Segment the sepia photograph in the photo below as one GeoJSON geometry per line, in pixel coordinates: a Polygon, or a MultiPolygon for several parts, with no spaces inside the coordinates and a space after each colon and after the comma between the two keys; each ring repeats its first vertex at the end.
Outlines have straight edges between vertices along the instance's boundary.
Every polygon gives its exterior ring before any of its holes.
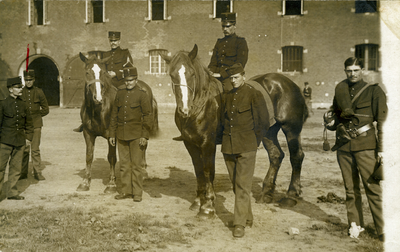
{"type": "Polygon", "coordinates": [[[399,251],[400,210],[399,127],[400,99],[400,1],[394,0],[0,0],[0,252],[23,251],[175,251],[182,252],[235,251],[342,251],[391,252],[399,251]]]}

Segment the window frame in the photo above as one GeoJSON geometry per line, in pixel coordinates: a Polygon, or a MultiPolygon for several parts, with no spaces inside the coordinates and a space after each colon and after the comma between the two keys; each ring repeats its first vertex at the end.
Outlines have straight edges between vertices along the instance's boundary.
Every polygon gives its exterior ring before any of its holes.
{"type": "Polygon", "coordinates": [[[301,16],[307,13],[304,10],[304,0],[300,0],[301,4],[300,14],[293,14],[287,15],[286,12],[286,2],[289,0],[282,0],[282,16],[301,16]]]}
{"type": "Polygon", "coordinates": [[[94,16],[93,9],[92,0],[85,0],[85,23],[88,24],[92,23],[97,24],[99,24],[109,22],[109,18],[108,20],[105,15],[106,14],[105,9],[106,11],[106,0],[102,0],[103,4],[103,7],[102,22],[94,22],[94,16]]]}
{"type": "Polygon", "coordinates": [[[162,58],[160,54],[162,53],[163,54],[168,55],[168,50],[164,49],[152,49],[148,51],[149,59],[149,70],[147,73],[151,75],[167,75],[168,71],[168,69],[166,61],[162,58]],[[153,63],[157,63],[157,65],[156,69],[158,70],[157,72],[153,72],[153,63]],[[153,60],[153,57],[157,57],[157,61],[153,60]]]}
{"type": "MultiPolygon", "coordinates": [[[[209,15],[210,18],[215,19],[220,17],[217,17],[217,0],[213,0],[212,2],[213,6],[212,5],[213,10],[212,14],[209,15]]],[[[233,13],[234,11],[234,7],[233,9],[234,5],[233,7],[234,0],[229,0],[230,4],[230,7],[229,12],[233,13]]]]}
{"type": "MultiPolygon", "coordinates": [[[[304,71],[303,67],[304,63],[304,47],[302,46],[290,45],[288,46],[283,46],[281,49],[281,71],[285,73],[292,73],[296,72],[303,73],[304,71]],[[290,48],[298,50],[299,56],[300,54],[300,59],[292,58],[294,59],[287,59],[289,55],[285,55],[286,51],[290,49],[290,48]],[[288,67],[285,69],[286,64],[287,65],[292,66],[292,68],[288,67]],[[300,64],[299,67],[296,67],[296,64],[300,64]]],[[[296,54],[296,52],[293,53],[296,54]]]]}
{"type": "MultiPolygon", "coordinates": [[[[354,11],[355,14],[364,14],[377,13],[379,9],[378,3],[380,2],[375,0],[369,1],[359,0],[355,0],[354,11]],[[367,4],[369,2],[375,2],[375,10],[373,12],[366,10],[368,11],[356,11],[359,10],[361,7],[360,3],[361,4],[367,4]]],[[[371,4],[370,6],[372,7],[371,4]]]]}
{"type": "Polygon", "coordinates": [[[48,5],[47,0],[42,0],[43,4],[43,24],[40,25],[38,24],[37,23],[38,18],[36,13],[36,9],[35,5],[34,0],[29,0],[27,1],[28,5],[28,13],[27,20],[26,24],[29,26],[34,26],[32,25],[41,26],[49,25],[50,23],[50,21],[48,19],[48,5]]]}
{"type": "Polygon", "coordinates": [[[364,61],[364,70],[367,71],[378,72],[379,70],[380,64],[379,60],[380,60],[379,54],[379,50],[380,50],[379,44],[367,43],[363,43],[365,44],[361,44],[355,45],[354,56],[364,61]],[[374,56],[376,57],[371,57],[371,56],[370,52],[373,50],[377,51],[376,52],[374,56]],[[374,62],[374,66],[372,68],[370,63],[373,61],[374,62]],[[361,51],[361,58],[359,54],[360,53],[357,53],[361,51]]]}
{"type": "Polygon", "coordinates": [[[148,8],[147,18],[146,16],[145,19],[145,20],[150,22],[151,21],[164,21],[171,20],[171,16],[168,16],[168,0],[163,0],[163,19],[161,20],[153,20],[152,13],[152,0],[147,0],[148,8]]]}

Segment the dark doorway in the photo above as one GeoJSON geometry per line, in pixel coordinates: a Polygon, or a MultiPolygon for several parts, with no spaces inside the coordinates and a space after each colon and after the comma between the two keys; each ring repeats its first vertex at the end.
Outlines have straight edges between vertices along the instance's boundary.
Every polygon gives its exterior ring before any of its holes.
{"type": "Polygon", "coordinates": [[[58,78],[59,72],[56,66],[53,61],[45,57],[41,57],[34,60],[30,63],[28,68],[35,70],[35,83],[34,85],[42,89],[45,95],[49,105],[54,106],[59,106],[60,102],[60,90],[58,78]]]}

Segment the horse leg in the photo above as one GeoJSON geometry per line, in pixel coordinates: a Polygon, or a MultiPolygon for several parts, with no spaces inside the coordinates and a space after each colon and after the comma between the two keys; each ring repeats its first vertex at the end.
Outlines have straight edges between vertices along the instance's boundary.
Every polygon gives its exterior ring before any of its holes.
{"type": "Polygon", "coordinates": [[[292,173],[291,180],[287,194],[288,197],[291,198],[298,197],[301,193],[301,186],[300,179],[302,164],[305,155],[302,149],[300,133],[301,133],[301,127],[297,127],[283,126],[282,129],[286,136],[287,141],[290,155],[290,160],[292,168],[292,173]]]}
{"type": "Polygon", "coordinates": [[[84,128],[83,134],[85,139],[86,147],[86,173],[82,183],[78,186],[77,191],[87,191],[90,189],[91,177],[91,166],[93,159],[94,148],[95,142],[96,137],[94,135],[90,134],[84,128]]]}
{"type": "Polygon", "coordinates": [[[278,140],[277,135],[280,129],[280,124],[277,123],[271,127],[267,132],[266,136],[262,140],[264,146],[268,153],[270,164],[268,171],[264,179],[262,191],[257,203],[273,203],[273,194],[275,190],[276,182],[276,178],[281,165],[283,159],[285,155],[281,148],[278,140]]]}
{"type": "Polygon", "coordinates": [[[204,201],[201,206],[198,215],[200,217],[210,218],[214,217],[215,211],[215,204],[214,202],[216,198],[213,186],[213,182],[215,175],[215,155],[216,150],[215,141],[213,141],[208,144],[202,147],[203,167],[206,188],[205,189],[204,201]]]}
{"type": "Polygon", "coordinates": [[[116,155],[116,146],[112,146],[108,140],[107,139],[108,145],[108,161],[110,165],[110,178],[109,182],[106,187],[104,191],[104,193],[116,193],[117,191],[116,182],[115,169],[115,165],[117,160],[116,155]]]}
{"type": "MultiPolygon", "coordinates": [[[[209,174],[216,171],[211,168],[208,172],[208,178],[206,177],[207,172],[204,171],[205,164],[210,162],[203,158],[202,152],[200,148],[186,141],[184,141],[185,146],[191,156],[195,171],[197,182],[197,194],[196,198],[190,207],[191,210],[199,210],[198,216],[205,217],[207,216],[212,217],[215,211],[213,201],[215,197],[213,194],[213,188],[211,182],[211,178],[214,179],[214,174],[209,174]],[[210,200],[213,202],[210,205],[210,200]],[[209,192],[212,191],[212,193],[209,192]]],[[[214,153],[214,160],[215,158],[215,151],[214,153]]]]}

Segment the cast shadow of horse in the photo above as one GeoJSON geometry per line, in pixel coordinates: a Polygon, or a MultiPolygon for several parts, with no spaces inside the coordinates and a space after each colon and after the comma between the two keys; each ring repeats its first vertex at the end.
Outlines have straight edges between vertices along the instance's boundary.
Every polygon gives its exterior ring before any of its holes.
{"type": "MultiPolygon", "coordinates": [[[[164,169],[169,169],[170,173],[168,178],[162,179],[155,177],[151,177],[144,180],[143,187],[144,191],[152,198],[160,198],[164,195],[180,198],[186,200],[190,206],[196,196],[196,192],[193,189],[197,182],[195,175],[191,172],[174,167],[167,167],[164,169]]],[[[232,185],[229,178],[228,174],[215,174],[214,189],[216,193],[215,207],[216,211],[216,215],[226,227],[232,228],[231,223],[233,219],[233,212],[225,207],[226,198],[220,193],[231,192],[233,197],[232,185]]],[[[274,193],[273,195],[274,203],[277,203],[280,208],[289,210],[323,222],[330,222],[336,224],[342,221],[337,217],[331,216],[326,213],[319,207],[300,198],[295,206],[290,207],[286,207],[278,203],[287,197],[285,193],[274,193]]],[[[257,177],[253,177],[252,188],[252,192],[253,196],[257,201],[262,194],[262,179],[257,177]]],[[[196,211],[199,209],[191,209],[196,211]]]]}
{"type": "MultiPolygon", "coordinates": [[[[95,179],[100,179],[102,180],[102,184],[106,186],[109,182],[110,171],[109,168],[109,161],[104,158],[95,158],[92,164],[94,168],[92,168],[91,173],[91,175],[92,179],[97,180],[95,179]]],[[[77,175],[80,176],[83,180],[86,176],[86,169],[84,168],[79,170],[73,175],[77,175]]],[[[115,173],[117,178],[119,177],[119,166],[119,162],[117,162],[116,165],[115,173]]]]}

